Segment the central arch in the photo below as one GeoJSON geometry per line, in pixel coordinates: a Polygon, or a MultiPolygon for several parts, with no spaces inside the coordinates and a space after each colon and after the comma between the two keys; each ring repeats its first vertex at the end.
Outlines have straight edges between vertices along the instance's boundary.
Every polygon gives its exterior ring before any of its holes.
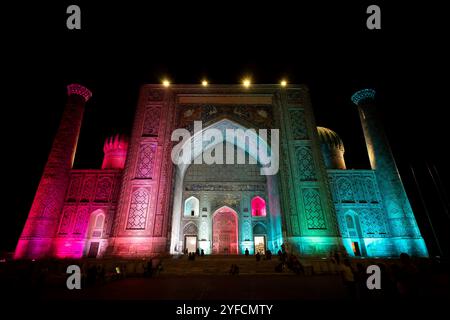
{"type": "MultiPolygon", "coordinates": [[[[206,254],[215,253],[213,247],[213,215],[217,212],[204,205],[205,201],[211,201],[206,197],[208,190],[202,195],[203,190],[197,189],[198,185],[191,186],[190,193],[187,197],[194,196],[200,200],[199,213],[193,215],[184,215],[184,208],[186,190],[184,183],[186,174],[191,165],[196,163],[193,161],[203,153],[212,149],[218,144],[225,144],[234,145],[235,149],[244,152],[250,158],[254,159],[259,167],[258,172],[259,176],[263,167],[258,159],[259,153],[255,146],[264,147],[271,155],[272,151],[266,140],[254,131],[249,133],[249,137],[244,143],[237,139],[230,139],[226,133],[227,129],[239,129],[245,131],[249,129],[240,124],[225,118],[211,124],[184,142],[191,143],[191,163],[178,163],[175,168],[173,188],[173,199],[171,229],[171,237],[170,254],[179,254],[183,252],[184,245],[182,231],[185,224],[190,220],[196,221],[199,225],[198,238],[198,245],[206,254]],[[201,147],[194,147],[199,136],[208,129],[216,129],[222,132],[222,139],[204,140],[201,147]]],[[[282,242],[281,221],[277,175],[266,175],[266,190],[264,196],[267,201],[267,217],[262,216],[257,218],[262,219],[266,218],[267,228],[271,231],[267,241],[270,249],[277,251],[282,242]]],[[[253,248],[253,240],[250,229],[245,226],[251,223],[250,204],[246,205],[236,203],[235,199],[227,195],[223,200],[214,203],[215,208],[225,205],[234,215],[236,222],[235,226],[236,246],[232,248],[232,254],[244,253],[245,248],[253,248]]],[[[242,204],[248,199],[242,199],[242,204]]]]}
{"type": "Polygon", "coordinates": [[[214,212],[212,218],[212,227],[213,243],[212,248],[213,254],[238,254],[238,220],[236,211],[227,206],[223,206],[214,212]]]}

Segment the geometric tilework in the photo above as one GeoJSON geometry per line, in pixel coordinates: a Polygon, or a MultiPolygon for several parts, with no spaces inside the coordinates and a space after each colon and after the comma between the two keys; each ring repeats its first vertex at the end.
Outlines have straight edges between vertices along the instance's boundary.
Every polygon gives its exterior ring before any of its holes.
{"type": "Polygon", "coordinates": [[[378,202],[374,186],[373,181],[371,178],[367,177],[366,179],[365,177],[365,182],[367,194],[367,199],[372,202],[378,202]]]}
{"type": "Polygon", "coordinates": [[[298,166],[299,174],[300,181],[314,181],[317,179],[311,149],[310,147],[297,147],[295,151],[296,158],[298,162],[298,166]]]}
{"type": "Polygon", "coordinates": [[[156,145],[154,144],[144,144],[140,146],[140,149],[139,156],[136,173],[136,178],[152,178],[154,160],[155,154],[156,145]]]}
{"type": "Polygon", "coordinates": [[[135,191],[134,191],[132,195],[130,208],[128,218],[127,225],[127,229],[137,230],[141,230],[145,229],[147,215],[147,211],[149,202],[149,195],[146,189],[141,188],[135,191]]]}
{"type": "Polygon", "coordinates": [[[77,209],[73,206],[69,206],[65,208],[63,214],[59,228],[59,234],[66,234],[70,233],[71,221],[72,220],[74,215],[75,215],[75,209],[77,209]]]}
{"type": "Polygon", "coordinates": [[[73,230],[73,235],[77,235],[83,238],[86,232],[86,231],[89,218],[89,208],[86,206],[80,206],[82,207],[78,207],[76,221],[73,230]]]}
{"type": "Polygon", "coordinates": [[[318,189],[312,188],[304,188],[302,190],[305,213],[307,221],[307,225],[308,229],[326,229],[326,226],[323,214],[323,211],[321,203],[320,196],[318,189]]]}
{"type": "Polygon", "coordinates": [[[290,110],[289,114],[290,114],[291,125],[293,138],[295,140],[305,140],[308,138],[307,133],[304,111],[301,109],[296,109],[294,110],[290,110]]]}
{"type": "Polygon", "coordinates": [[[386,236],[386,232],[385,221],[382,210],[377,208],[371,209],[365,209],[361,210],[362,216],[361,222],[362,226],[362,230],[365,237],[382,237],[386,236]]]}
{"type": "Polygon", "coordinates": [[[156,106],[152,106],[146,109],[143,128],[143,135],[146,136],[157,136],[158,134],[160,122],[160,107],[156,106]]]}
{"type": "Polygon", "coordinates": [[[338,172],[328,172],[329,178],[332,186],[333,198],[337,203],[366,203],[378,206],[380,201],[377,191],[375,172],[367,170],[342,170],[338,172]]]}
{"type": "Polygon", "coordinates": [[[339,197],[342,202],[354,202],[355,200],[352,184],[349,179],[343,177],[338,179],[338,183],[339,197]]]}

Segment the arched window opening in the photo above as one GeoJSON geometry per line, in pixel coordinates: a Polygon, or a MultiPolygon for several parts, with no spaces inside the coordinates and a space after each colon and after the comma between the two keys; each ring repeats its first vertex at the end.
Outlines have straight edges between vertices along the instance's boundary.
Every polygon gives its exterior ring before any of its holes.
{"type": "Polygon", "coordinates": [[[184,216],[189,217],[198,217],[199,215],[199,201],[196,197],[192,196],[188,198],[187,198],[185,202],[184,211],[184,216]]]}
{"type": "Polygon", "coordinates": [[[348,233],[350,237],[359,237],[355,223],[354,217],[353,214],[349,213],[347,213],[346,216],[346,221],[348,233]]]}
{"type": "Polygon", "coordinates": [[[349,229],[353,229],[355,228],[354,225],[353,217],[350,215],[346,215],[346,221],[348,230],[349,229]]]}
{"type": "Polygon", "coordinates": [[[258,196],[257,196],[252,199],[251,204],[252,212],[252,216],[257,217],[267,216],[266,215],[266,203],[264,199],[258,196]]]}
{"type": "Polygon", "coordinates": [[[105,216],[103,212],[101,211],[96,214],[94,214],[91,221],[92,221],[92,225],[90,233],[90,237],[93,238],[101,238],[102,236],[104,226],[105,216]]]}
{"type": "Polygon", "coordinates": [[[346,213],[345,218],[346,223],[348,232],[348,235],[351,239],[351,250],[355,256],[363,256],[367,254],[364,241],[362,235],[361,227],[359,217],[356,212],[350,210],[350,211],[346,213]]]}

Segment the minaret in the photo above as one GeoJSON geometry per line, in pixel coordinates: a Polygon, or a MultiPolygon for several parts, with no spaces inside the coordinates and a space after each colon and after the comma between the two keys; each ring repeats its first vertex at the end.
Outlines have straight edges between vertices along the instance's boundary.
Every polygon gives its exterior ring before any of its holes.
{"type": "Polygon", "coordinates": [[[371,167],[375,172],[387,215],[391,236],[396,248],[398,254],[404,252],[415,255],[424,256],[428,255],[426,247],[419,230],[402,182],[386,136],[381,122],[378,116],[375,104],[375,91],[371,89],[365,89],[357,92],[351,97],[352,102],[358,106],[359,113],[371,165],[371,167]]]}
{"type": "Polygon", "coordinates": [[[78,84],[72,84],[67,86],[68,94],[68,99],[62,117],[59,128],[54,139],[52,147],[29,214],[23,230],[17,245],[14,257],[16,259],[35,259],[48,257],[52,255],[52,242],[57,230],[64,202],[65,193],[68,185],[83,117],[85,103],[89,100],[92,94],[88,89],[78,84]]]}

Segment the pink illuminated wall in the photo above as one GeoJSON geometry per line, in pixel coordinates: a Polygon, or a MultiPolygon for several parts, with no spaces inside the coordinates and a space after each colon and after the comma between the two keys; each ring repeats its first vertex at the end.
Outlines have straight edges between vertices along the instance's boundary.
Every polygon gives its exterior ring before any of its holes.
{"type": "Polygon", "coordinates": [[[91,97],[90,91],[80,85],[75,84],[68,86],[68,102],[47,163],[30,212],[15,252],[15,259],[36,259],[49,257],[68,258],[79,258],[89,253],[89,244],[98,239],[91,239],[88,233],[90,217],[97,210],[102,210],[105,214],[105,231],[100,239],[102,251],[108,246],[111,255],[119,257],[135,257],[164,252],[167,244],[172,168],[170,135],[173,129],[175,118],[174,105],[166,97],[167,90],[162,89],[158,86],[144,86],[141,92],[130,144],[125,137],[117,135],[106,140],[104,144],[104,157],[101,170],[72,170],[73,162],[83,115],[85,102],[91,97]]]}
{"type": "Polygon", "coordinates": [[[79,258],[86,255],[89,250],[89,246],[92,241],[101,243],[99,254],[100,256],[105,251],[108,244],[108,238],[110,235],[120,189],[122,170],[73,170],[66,195],[58,230],[54,242],[54,249],[53,256],[60,258],[79,258]],[[105,218],[102,231],[99,235],[94,237],[88,232],[100,212],[105,218]]]}
{"type": "Polygon", "coordinates": [[[152,254],[157,254],[166,252],[169,220],[170,195],[173,165],[170,157],[172,148],[170,137],[174,127],[175,117],[175,106],[170,99],[170,89],[164,89],[157,85],[146,85],[141,88],[139,101],[136,113],[126,161],[117,212],[114,222],[113,239],[111,243],[111,255],[119,257],[147,257],[152,254]]]}

